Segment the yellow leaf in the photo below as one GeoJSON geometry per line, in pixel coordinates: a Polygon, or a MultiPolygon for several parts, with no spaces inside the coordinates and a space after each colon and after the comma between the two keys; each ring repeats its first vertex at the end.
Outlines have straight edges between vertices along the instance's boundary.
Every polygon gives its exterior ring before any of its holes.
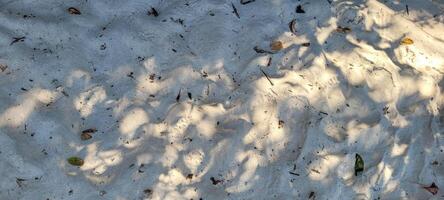
{"type": "Polygon", "coordinates": [[[401,45],[410,45],[414,43],[415,42],[411,39],[406,37],[407,38],[405,38],[401,41],[401,45]]]}

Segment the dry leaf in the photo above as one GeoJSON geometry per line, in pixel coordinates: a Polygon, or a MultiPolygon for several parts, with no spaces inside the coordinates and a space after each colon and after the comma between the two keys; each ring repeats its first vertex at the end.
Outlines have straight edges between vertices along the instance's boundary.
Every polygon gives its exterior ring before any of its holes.
{"type": "Polygon", "coordinates": [[[77,166],[82,166],[84,164],[84,160],[78,157],[71,157],[67,159],[67,162],[72,165],[77,166]]]}
{"type": "Polygon", "coordinates": [[[438,193],[439,189],[434,182],[429,186],[427,187],[422,187],[434,195],[436,195],[438,193]]]}
{"type": "Polygon", "coordinates": [[[76,15],[80,15],[81,13],[77,8],[71,7],[69,9],[68,7],[68,12],[71,14],[76,15]]]}
{"type": "Polygon", "coordinates": [[[9,67],[5,64],[0,64],[0,71],[3,72],[9,67]]]}
{"type": "Polygon", "coordinates": [[[357,174],[364,171],[364,161],[362,157],[358,154],[356,154],[355,157],[355,167],[354,165],[355,176],[359,175],[357,174]]]}
{"type": "Polygon", "coordinates": [[[81,140],[88,140],[92,138],[92,135],[89,133],[82,133],[81,136],[81,140]]]}
{"type": "Polygon", "coordinates": [[[154,8],[152,6],[151,8],[148,12],[148,15],[153,15],[154,17],[158,17],[159,15],[158,11],[154,8]]]}
{"type": "Polygon", "coordinates": [[[273,41],[270,45],[271,50],[275,51],[279,51],[279,50],[283,49],[283,43],[280,41],[273,41]]]}
{"type": "Polygon", "coordinates": [[[298,5],[296,9],[296,13],[305,13],[305,11],[303,10],[301,5],[298,5]]]}
{"type": "Polygon", "coordinates": [[[279,120],[278,123],[278,128],[283,128],[285,123],[283,120],[279,120]]]}
{"type": "Polygon", "coordinates": [[[344,27],[338,26],[336,30],[338,32],[343,33],[347,33],[351,32],[351,29],[347,27],[344,27]]]}
{"type": "Polygon", "coordinates": [[[410,38],[407,37],[401,40],[401,45],[411,45],[415,42],[410,38]]]}
{"type": "Polygon", "coordinates": [[[93,133],[97,132],[97,129],[93,128],[91,128],[89,129],[83,130],[82,133],[93,133]]]}
{"type": "Polygon", "coordinates": [[[192,179],[193,178],[193,174],[188,174],[186,177],[186,179],[192,179]]]}
{"type": "Polygon", "coordinates": [[[315,192],[311,191],[309,195],[309,199],[312,200],[310,199],[315,199],[315,192]]]}
{"type": "Polygon", "coordinates": [[[295,29],[296,24],[296,20],[294,18],[289,24],[289,28],[292,33],[295,34],[296,34],[296,27],[295,29]]]}
{"type": "Polygon", "coordinates": [[[92,128],[87,129],[83,130],[81,136],[81,140],[87,140],[92,138],[92,134],[98,131],[96,130],[98,129],[92,128]]]}

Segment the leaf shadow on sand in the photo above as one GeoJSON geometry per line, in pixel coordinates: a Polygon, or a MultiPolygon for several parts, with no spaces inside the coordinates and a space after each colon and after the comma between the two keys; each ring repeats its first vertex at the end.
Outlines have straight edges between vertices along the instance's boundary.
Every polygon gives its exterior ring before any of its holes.
{"type": "MultiPolygon", "coordinates": [[[[76,20],[92,22],[82,24],[71,18],[70,30],[77,31],[76,27],[90,28],[98,23],[104,25],[81,34],[97,36],[93,42],[79,41],[78,46],[63,47],[75,51],[83,50],[82,45],[107,43],[107,48],[76,54],[62,65],[68,67],[50,76],[63,78],[49,83],[42,82],[14,97],[0,97],[11,106],[3,108],[0,116],[1,140],[14,142],[15,146],[6,146],[2,152],[16,151],[25,164],[9,159],[7,179],[12,181],[0,195],[7,198],[10,193],[23,198],[32,196],[27,187],[38,188],[42,197],[95,199],[101,196],[110,199],[274,199],[340,198],[346,195],[353,199],[369,199],[406,197],[417,198],[429,195],[422,187],[438,180],[444,173],[431,159],[443,160],[444,154],[429,152],[443,151],[439,139],[444,122],[441,107],[442,73],[434,68],[415,69],[416,60],[401,59],[418,51],[398,45],[405,35],[399,33],[399,38],[388,38],[380,33],[394,25],[365,18],[364,11],[371,12],[368,1],[357,1],[316,1],[292,3],[292,8],[283,8],[284,1],[263,2],[259,1],[246,5],[236,4],[240,19],[234,15],[232,20],[223,22],[216,16],[230,14],[231,2],[209,1],[210,9],[195,14],[201,17],[189,27],[187,19],[181,24],[179,11],[186,11],[199,3],[190,0],[186,6],[175,6],[179,1],[158,4],[159,18],[148,18],[142,9],[129,13],[121,12],[111,19],[98,19],[93,3],[83,3],[79,8],[83,12],[76,20]],[[255,45],[265,49],[272,40],[283,40],[284,49],[274,54],[258,54],[253,49],[255,45]],[[353,167],[355,153],[362,155],[365,162],[365,170],[361,176],[354,176],[353,167]],[[127,34],[113,35],[114,40],[105,40],[107,31],[117,27],[129,29],[127,34]],[[80,156],[86,161],[82,167],[69,166],[65,159],[71,156],[80,156]],[[91,139],[84,141],[80,139],[81,130],[97,128],[91,139]],[[288,22],[296,18],[296,33],[289,33],[288,22]],[[65,190],[51,190],[54,183],[67,186],[65,190]],[[138,38],[134,47],[124,44],[132,38],[138,38]],[[14,182],[17,177],[27,180],[19,186],[14,182]],[[294,13],[299,4],[307,13],[294,13]],[[340,26],[352,30],[346,33],[336,30],[340,26]],[[130,59],[122,52],[135,50],[130,59]],[[274,84],[270,83],[259,69],[265,72],[274,84]],[[436,91],[428,92],[429,81],[436,91]],[[227,38],[238,38],[233,42],[225,43],[227,38]],[[264,12],[255,14],[250,10],[260,10],[264,12]],[[366,62],[354,63],[353,58],[366,62]],[[24,174],[21,168],[31,168],[24,174]],[[300,45],[309,42],[309,47],[300,45]]],[[[44,44],[50,49],[62,48],[44,37],[44,44]]],[[[115,9],[116,4],[104,5],[102,12],[115,9]]],[[[19,73],[12,71],[9,79],[20,79],[19,73]]],[[[53,58],[37,55],[36,59],[46,59],[49,64],[53,58]]],[[[33,43],[25,43],[25,49],[32,49],[33,43]]],[[[375,2],[392,9],[391,5],[375,2]]],[[[52,71],[53,63],[46,68],[52,71]]]]}

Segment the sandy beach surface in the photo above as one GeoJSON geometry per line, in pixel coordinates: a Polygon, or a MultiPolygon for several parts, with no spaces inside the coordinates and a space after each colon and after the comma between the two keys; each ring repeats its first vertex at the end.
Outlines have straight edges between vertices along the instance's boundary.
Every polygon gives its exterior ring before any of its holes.
{"type": "Polygon", "coordinates": [[[122,200],[154,199],[176,200],[261,199],[359,200],[402,199],[444,199],[444,94],[444,0],[434,0],[167,0],[0,0],[0,200],[95,200],[99,199],[122,200]]]}

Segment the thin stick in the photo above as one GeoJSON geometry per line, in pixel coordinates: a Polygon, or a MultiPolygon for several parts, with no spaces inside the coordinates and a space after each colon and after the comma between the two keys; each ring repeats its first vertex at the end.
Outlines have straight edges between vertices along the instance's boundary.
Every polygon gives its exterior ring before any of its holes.
{"type": "Polygon", "coordinates": [[[236,7],[235,7],[233,3],[232,2],[231,6],[232,4],[233,12],[237,17],[238,18],[240,19],[240,16],[236,7]]]}
{"type": "Polygon", "coordinates": [[[274,86],[273,82],[272,82],[266,73],[261,69],[260,68],[261,71],[270,83],[273,87],[274,86]]]}

